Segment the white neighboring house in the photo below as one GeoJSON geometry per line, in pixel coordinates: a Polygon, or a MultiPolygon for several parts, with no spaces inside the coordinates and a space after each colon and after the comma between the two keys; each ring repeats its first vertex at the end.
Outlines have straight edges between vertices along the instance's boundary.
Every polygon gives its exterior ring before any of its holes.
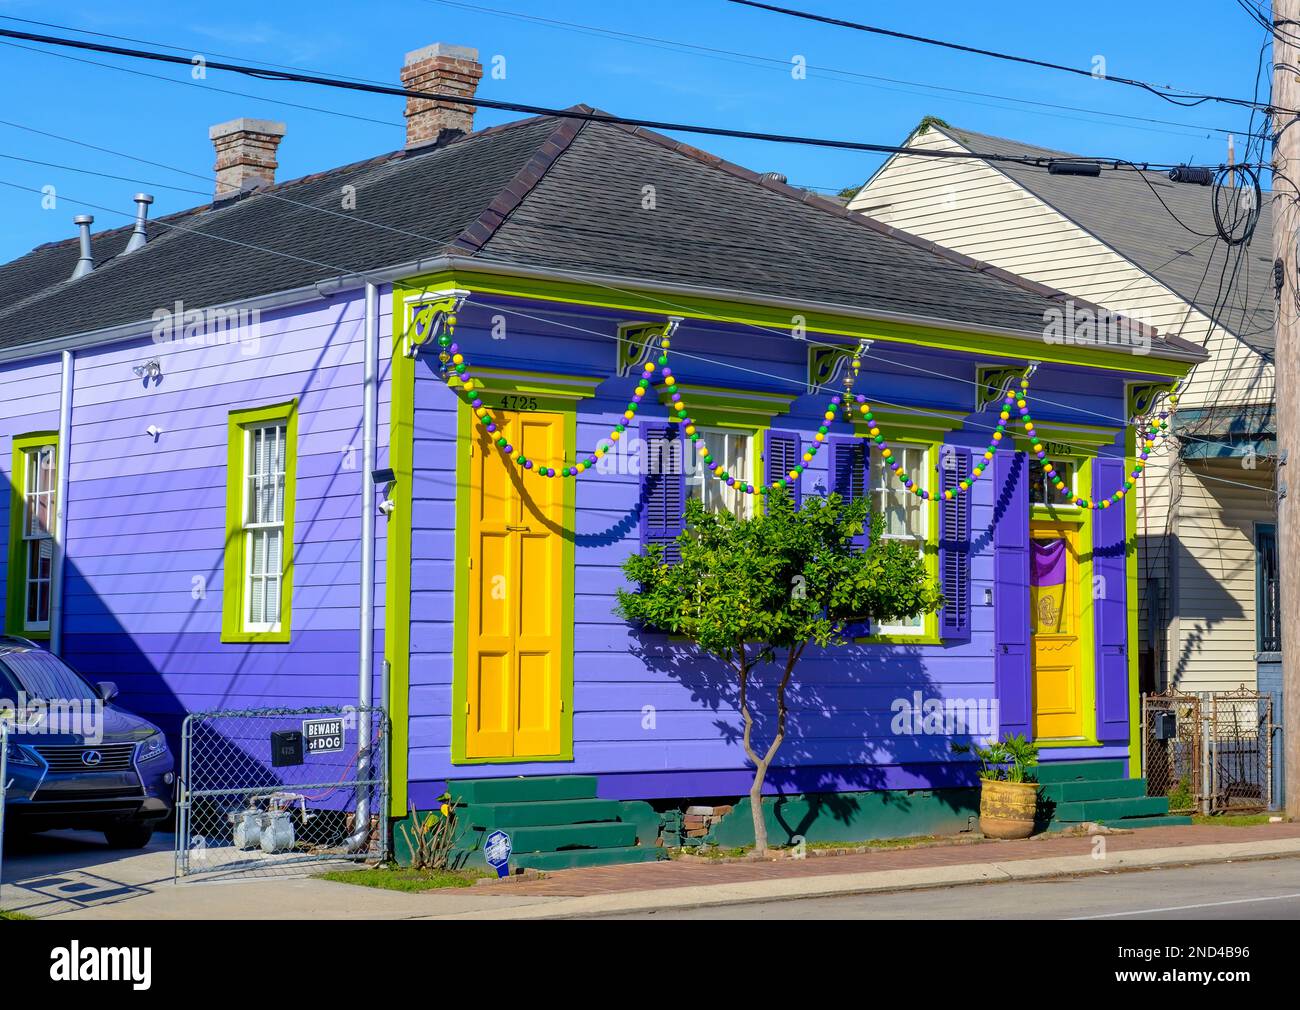
{"type": "MultiPolygon", "coordinates": [[[[1251,243],[1232,250],[1215,236],[1211,187],[1172,182],[1166,173],[1104,170],[1096,177],[1063,174],[988,158],[952,159],[893,155],[849,202],[849,208],[974,258],[1204,345],[1212,357],[1196,368],[1180,396],[1172,430],[1139,484],[1139,567],[1143,689],[1228,690],[1247,684],[1271,690],[1280,677],[1276,578],[1273,288],[1270,216],[1267,198],[1251,243]]],[[[907,140],[905,147],[1053,159],[1072,155],[956,128],[929,118],[907,140]]]]}

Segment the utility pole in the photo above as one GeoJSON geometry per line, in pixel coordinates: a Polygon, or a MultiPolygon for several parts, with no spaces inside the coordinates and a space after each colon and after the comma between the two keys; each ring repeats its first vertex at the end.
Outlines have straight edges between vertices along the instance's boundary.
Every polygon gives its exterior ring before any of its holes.
{"type": "MultiPolygon", "coordinates": [[[[1283,683],[1284,752],[1286,811],[1291,817],[1300,817],[1300,322],[1297,318],[1297,306],[1300,302],[1300,265],[1297,247],[1297,201],[1300,197],[1296,182],[1300,167],[1300,124],[1296,112],[1276,112],[1273,119],[1274,142],[1272,194],[1274,259],[1284,266],[1284,281],[1277,306],[1275,372],[1278,461],[1278,535],[1283,683]]],[[[1300,110],[1300,48],[1293,39],[1300,38],[1300,0],[1274,0],[1273,82],[1272,103],[1275,109],[1300,110]]]]}

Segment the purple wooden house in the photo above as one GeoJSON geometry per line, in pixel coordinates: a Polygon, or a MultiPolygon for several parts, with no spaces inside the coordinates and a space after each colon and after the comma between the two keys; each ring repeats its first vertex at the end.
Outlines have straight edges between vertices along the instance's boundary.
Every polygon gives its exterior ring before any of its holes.
{"type": "MultiPolygon", "coordinates": [[[[286,183],[273,179],[283,124],[241,119],[213,128],[218,184],[213,203],[149,222],[143,197],[137,224],[42,247],[0,269],[0,464],[10,485],[4,577],[7,632],[42,640],[89,676],[116,680],[125,705],[175,731],[187,711],[351,703],[367,693],[390,711],[392,812],[429,808],[450,782],[468,804],[571,800],[570,822],[637,822],[636,831],[595,832],[608,860],[651,846],[659,815],[691,802],[732,802],[749,788],[733,689],[685,644],[628,626],[612,614],[626,556],[679,534],[686,499],[747,514],[763,501],[736,488],[794,478],[794,494],[867,496],[889,535],[913,542],[942,585],[947,605],[930,618],[856,629],[853,644],[804,659],[795,687],[792,729],[769,781],[774,828],[815,839],[963,829],[973,811],[973,764],[950,747],[972,737],[1023,732],[1042,746],[1046,778],[1107,782],[1057,810],[1061,821],[1148,815],[1136,726],[1134,497],[1114,497],[1136,466],[1133,418],[1203,356],[1196,346],[1143,329],[1083,340],[1050,325],[1067,309],[1063,296],[889,228],[834,203],[645,130],[566,118],[533,118],[474,132],[471,110],[409,102],[407,149],[286,183]],[[668,326],[674,376],[730,485],[701,465],[658,384],[629,421],[626,406],[668,326]],[[920,496],[897,479],[862,418],[829,423],[825,451],[813,453],[829,392],[838,391],[860,354],[855,388],[920,496]],[[1005,399],[1026,373],[1041,458],[1015,423],[986,458],[1005,399]],[[474,393],[444,379],[440,338],[451,336],[469,368],[474,393]],[[474,414],[486,407],[496,427],[490,439],[474,414]]],[[[442,44],[408,55],[402,78],[415,89],[472,89],[481,73],[474,51],[442,44]]]]}

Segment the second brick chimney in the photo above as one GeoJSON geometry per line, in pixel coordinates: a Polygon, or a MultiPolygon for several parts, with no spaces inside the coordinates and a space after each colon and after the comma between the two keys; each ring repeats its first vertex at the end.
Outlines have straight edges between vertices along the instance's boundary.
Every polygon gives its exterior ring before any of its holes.
{"type": "MultiPolygon", "coordinates": [[[[442,43],[436,43],[406,55],[401,74],[402,84],[406,89],[456,97],[473,98],[483,73],[476,49],[442,43]]],[[[406,108],[406,146],[407,150],[436,142],[445,131],[453,130],[466,135],[473,131],[474,107],[449,101],[408,97],[406,108]]]]}
{"type": "Polygon", "coordinates": [[[278,147],[286,132],[285,123],[257,119],[241,118],[210,127],[209,134],[216,153],[216,201],[228,199],[246,192],[275,185],[276,155],[278,147]]]}

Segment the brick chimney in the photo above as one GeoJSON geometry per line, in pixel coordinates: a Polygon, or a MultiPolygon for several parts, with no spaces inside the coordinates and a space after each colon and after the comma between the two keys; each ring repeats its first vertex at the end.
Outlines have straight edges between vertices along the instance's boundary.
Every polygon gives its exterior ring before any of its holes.
{"type": "Polygon", "coordinates": [[[216,182],[215,199],[219,201],[237,196],[242,193],[271,186],[275,184],[276,151],[287,130],[284,123],[258,119],[240,118],[210,127],[209,135],[216,153],[216,182]]]}
{"type": "MultiPolygon", "coordinates": [[[[476,49],[442,43],[436,43],[406,55],[401,74],[402,85],[407,89],[453,96],[473,97],[483,73],[476,49]]],[[[408,97],[405,114],[407,122],[406,145],[407,150],[436,142],[444,131],[453,130],[466,135],[473,131],[474,107],[451,101],[440,101],[408,97]]]]}

